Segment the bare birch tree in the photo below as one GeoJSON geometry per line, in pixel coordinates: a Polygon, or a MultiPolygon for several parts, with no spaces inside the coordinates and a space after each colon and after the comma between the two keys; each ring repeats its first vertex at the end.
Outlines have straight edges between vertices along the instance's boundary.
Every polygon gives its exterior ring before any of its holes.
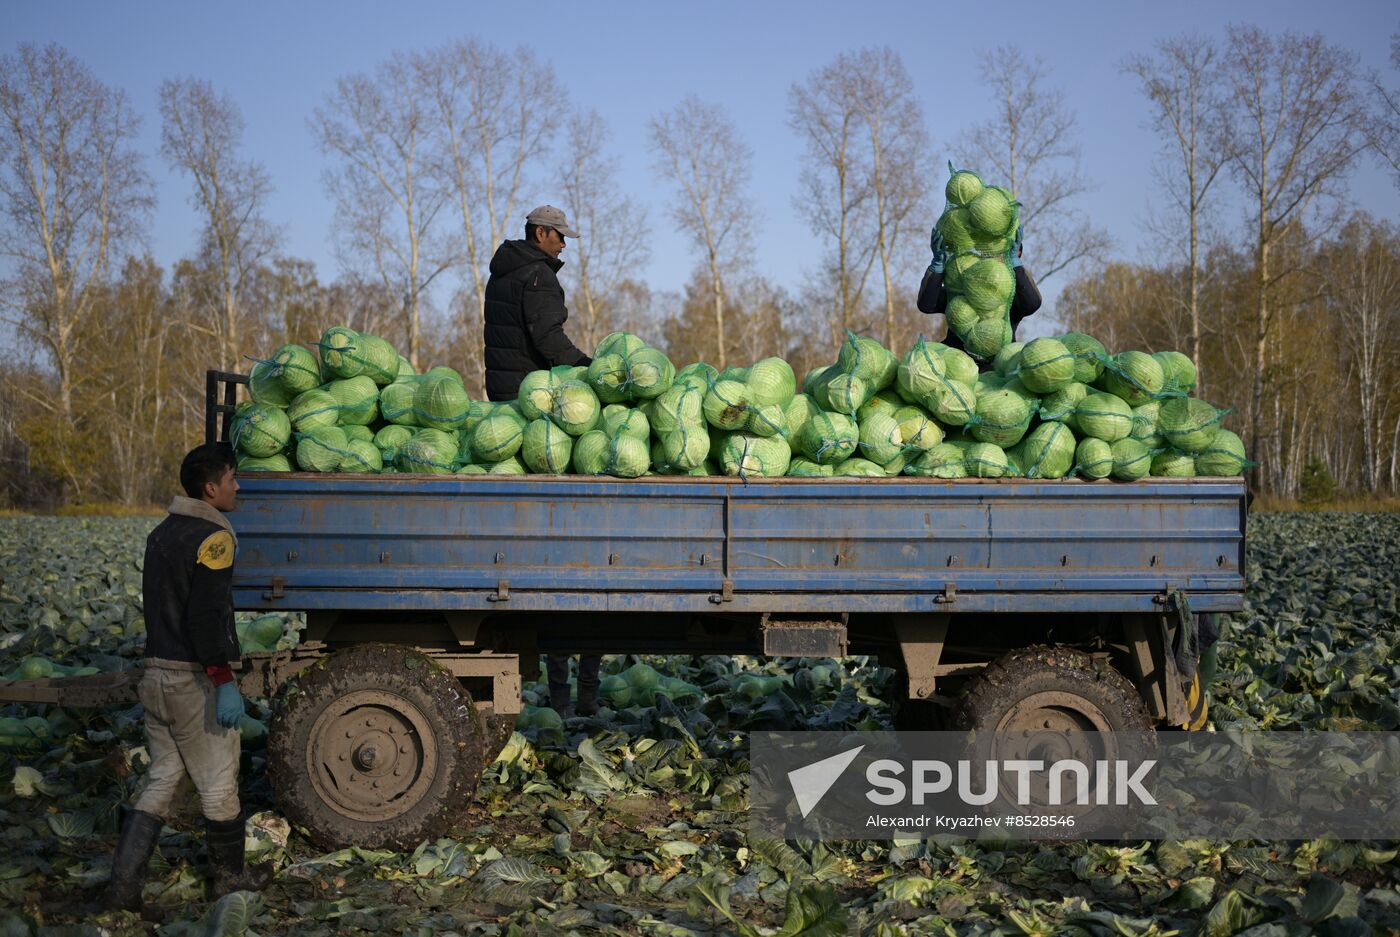
{"type": "Polygon", "coordinates": [[[252,270],[277,246],[278,234],[262,215],[272,188],[265,170],[257,163],[237,156],[245,126],[239,107],[229,96],[218,94],[209,82],[189,77],[163,81],[158,95],[162,123],[161,153],[172,167],[190,176],[195,186],[190,201],[203,218],[203,248],[217,277],[218,309],[206,328],[215,340],[223,368],[234,368],[248,348],[244,347],[247,315],[243,293],[252,270]]]}
{"type": "Polygon", "coordinates": [[[604,151],[609,136],[606,121],[595,111],[575,113],[570,119],[565,143],[563,187],[564,203],[581,237],[575,241],[572,259],[578,288],[570,292],[577,298],[574,308],[579,312],[581,347],[590,352],[607,332],[614,328],[614,294],[623,282],[636,276],[636,268],[647,261],[649,236],[645,209],[622,192],[617,182],[618,160],[604,151]]]}
{"type": "MultiPolygon", "coordinates": [[[[1159,169],[1160,181],[1177,213],[1176,221],[1186,227],[1186,294],[1184,303],[1188,329],[1187,354],[1198,363],[1201,358],[1202,323],[1200,297],[1202,272],[1200,262],[1202,228],[1211,190],[1229,158],[1223,144],[1224,105],[1218,50],[1213,42],[1196,34],[1160,41],[1155,56],[1133,56],[1125,62],[1123,70],[1137,79],[1141,90],[1152,106],[1150,124],[1162,138],[1163,152],[1159,169]]],[[[1203,394],[1208,375],[1200,372],[1198,386],[1203,394]]],[[[1173,223],[1173,234],[1180,229],[1173,223]]]]}
{"type": "Polygon", "coordinates": [[[7,275],[3,283],[3,320],[23,341],[41,348],[55,369],[56,399],[29,391],[32,401],[52,420],[60,437],[47,455],[57,460],[53,467],[78,492],[83,484],[66,442],[75,431],[76,397],[84,377],[77,365],[82,344],[95,337],[96,302],[116,256],[139,237],[153,203],[150,182],[135,146],[139,120],[122,91],[105,86],[84,64],[58,45],[21,44],[15,54],[0,59],[0,201],[3,205],[0,247],[7,275]]]}
{"type": "Polygon", "coordinates": [[[367,262],[387,293],[399,299],[403,333],[411,363],[420,366],[423,309],[428,291],[438,277],[459,262],[459,255],[443,232],[444,210],[449,204],[449,192],[431,172],[431,145],[440,125],[413,60],[397,53],[371,74],[356,74],[338,78],[335,89],[311,118],[311,128],[322,150],[337,160],[324,176],[326,187],[335,202],[339,250],[348,267],[367,262]]]}
{"type": "Polygon", "coordinates": [[[655,117],[649,124],[650,140],[656,152],[655,170],[678,187],[671,214],[680,229],[688,234],[700,252],[712,297],[717,367],[727,367],[727,347],[725,327],[726,279],[743,267],[754,234],[755,220],[748,190],[752,152],[722,109],[689,95],[675,110],[655,117]]]}
{"type": "Polygon", "coordinates": [[[524,216],[531,206],[522,204],[532,193],[530,170],[545,161],[568,101],[552,68],[523,46],[508,54],[487,43],[467,39],[426,53],[416,59],[428,104],[438,125],[432,156],[433,172],[449,194],[466,270],[467,288],[473,297],[459,297],[455,304],[462,310],[462,324],[478,357],[489,260],[506,237],[523,237],[524,216]]]}
{"type": "Polygon", "coordinates": [[[1250,449],[1265,452],[1268,433],[1263,421],[1269,359],[1278,308],[1272,297],[1282,281],[1296,271],[1290,266],[1273,264],[1275,251],[1321,202],[1332,199],[1362,145],[1353,55],[1326,42],[1321,35],[1284,34],[1277,38],[1252,25],[1229,28],[1226,73],[1231,102],[1226,145],[1232,155],[1231,165],[1248,198],[1255,231],[1255,290],[1252,328],[1252,388],[1248,411],[1250,449]]]}
{"type": "Polygon", "coordinates": [[[1040,58],[1030,62],[1017,47],[1002,47],[983,55],[978,73],[993,90],[996,114],[967,133],[956,150],[965,167],[981,172],[992,183],[1005,183],[1022,205],[1020,219],[1030,244],[1027,256],[1038,280],[1042,283],[1081,260],[1102,256],[1112,244],[1107,232],[1092,225],[1085,214],[1075,206],[1075,198],[1091,190],[1080,169],[1080,148],[1075,141],[1076,117],[1065,105],[1063,93],[1047,86],[1049,70],[1040,58]]]}
{"type": "MultiPolygon", "coordinates": [[[[1372,147],[1381,163],[1390,171],[1396,184],[1400,187],[1400,86],[1393,85],[1385,78],[1378,74],[1372,74],[1369,79],[1371,102],[1371,114],[1366,123],[1367,142],[1372,147]]],[[[1400,31],[1391,35],[1391,47],[1390,60],[1393,69],[1400,70],[1400,31]]]]}

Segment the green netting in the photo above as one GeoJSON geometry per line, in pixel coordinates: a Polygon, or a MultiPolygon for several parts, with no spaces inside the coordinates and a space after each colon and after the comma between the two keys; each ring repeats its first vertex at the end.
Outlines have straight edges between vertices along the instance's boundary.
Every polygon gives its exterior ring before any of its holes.
{"type": "Polygon", "coordinates": [[[783,358],[771,357],[756,362],[750,369],[747,383],[750,389],[750,399],[755,406],[774,405],[784,409],[796,394],[796,379],[791,367],[783,358]]]}
{"type": "Polygon", "coordinates": [[[420,379],[415,376],[409,379],[397,381],[381,389],[379,396],[380,413],[384,420],[407,427],[418,426],[415,401],[420,379]]]}
{"type": "Polygon", "coordinates": [[[374,422],[379,414],[378,404],[379,398],[378,385],[367,375],[360,375],[355,377],[335,380],[329,383],[325,389],[336,400],[338,408],[337,422],[344,425],[359,425],[366,426],[374,422]]]}
{"type": "Polygon", "coordinates": [[[1055,392],[1044,397],[1039,404],[1038,413],[1041,420],[1061,422],[1077,432],[1077,425],[1074,420],[1076,409],[1090,393],[1089,387],[1083,383],[1071,382],[1055,392]]]}
{"type": "Polygon", "coordinates": [[[920,454],[904,468],[904,473],[913,476],[948,479],[968,477],[968,472],[964,460],[965,448],[949,443],[941,443],[920,454]]]}
{"type": "Polygon", "coordinates": [[[901,361],[897,369],[896,386],[901,397],[909,403],[933,409],[936,391],[945,383],[946,367],[943,357],[926,343],[920,335],[914,346],[901,361]]]}
{"type": "Polygon", "coordinates": [[[253,401],[279,407],[287,407],[295,396],[283,386],[278,377],[278,367],[273,361],[256,361],[249,377],[249,391],[253,401]]]}
{"type": "Polygon", "coordinates": [[[336,378],[348,378],[360,375],[364,370],[363,360],[354,353],[361,343],[359,333],[352,329],[342,326],[333,326],[324,331],[318,344],[322,366],[336,378]]]}
{"type": "Polygon", "coordinates": [[[1163,369],[1165,380],[1164,390],[1170,393],[1179,393],[1188,394],[1195,389],[1197,382],[1197,369],[1191,358],[1180,351],[1160,351],[1153,354],[1163,369]]]}
{"type": "Polygon", "coordinates": [[[622,435],[632,436],[645,441],[650,438],[651,428],[646,415],[639,409],[613,403],[602,410],[602,428],[610,437],[622,435]]]}
{"type": "Polygon", "coordinates": [[[360,438],[352,438],[347,441],[346,451],[337,470],[344,473],[379,473],[383,467],[383,459],[380,451],[373,441],[360,438]]]}
{"type": "Polygon", "coordinates": [[[287,393],[289,398],[316,387],[321,383],[319,365],[315,355],[307,348],[299,344],[286,344],[277,349],[272,356],[272,375],[287,393]]]}
{"type": "Polygon", "coordinates": [[[1076,442],[1072,431],[1061,422],[1046,422],[1032,430],[1022,442],[1019,453],[1024,461],[1022,466],[1024,477],[1053,479],[1065,477],[1075,465],[1076,442]]]}
{"type": "Polygon", "coordinates": [[[1139,351],[1131,350],[1102,358],[1103,371],[1095,386],[1122,399],[1132,406],[1139,406],[1164,397],[1179,396],[1179,392],[1165,392],[1165,377],[1160,363],[1150,355],[1139,351]]]}
{"type": "Polygon", "coordinates": [[[1007,389],[999,389],[978,396],[974,414],[968,425],[973,436],[982,443],[990,443],[1004,449],[1014,445],[1022,439],[1029,427],[1033,411],[1025,398],[1007,389]]]}
{"type": "Polygon", "coordinates": [[[1193,477],[1197,474],[1194,455],[1175,449],[1167,449],[1154,455],[1150,464],[1150,475],[1160,477],[1193,477]]]}
{"type": "Polygon", "coordinates": [[[1009,466],[1005,451],[1000,447],[991,443],[980,442],[969,445],[963,453],[963,463],[970,476],[982,478],[1003,478],[1007,473],[1009,466]]]}
{"type": "Polygon", "coordinates": [[[1133,426],[1132,410],[1127,403],[1120,398],[1107,393],[1094,393],[1085,397],[1075,409],[1075,425],[1081,436],[1096,438],[1111,443],[1129,436],[1133,426]]]}
{"type": "Polygon", "coordinates": [[[703,466],[710,453],[711,443],[709,432],[704,426],[697,424],[679,424],[674,430],[660,435],[653,447],[653,461],[660,470],[686,472],[703,466]]]}
{"type": "Polygon", "coordinates": [[[1255,464],[1247,459],[1243,443],[1239,436],[1230,430],[1221,429],[1216,435],[1209,448],[1196,454],[1195,458],[1197,474],[1201,476],[1215,476],[1220,477],[1238,475],[1255,464]]]}
{"type": "Polygon", "coordinates": [[[459,463],[458,457],[459,447],[456,435],[440,430],[428,428],[417,431],[398,451],[396,465],[400,471],[412,473],[451,474],[455,472],[459,463]]]}
{"type": "Polygon", "coordinates": [[[751,407],[744,428],[746,432],[756,436],[767,437],[778,436],[789,438],[790,431],[784,407],[776,402],[759,406],[751,407]]]}
{"type": "Polygon", "coordinates": [[[1187,453],[1202,452],[1209,448],[1220,429],[1222,420],[1229,410],[1219,410],[1206,401],[1195,398],[1178,397],[1162,402],[1157,419],[1157,431],[1170,446],[1187,453]]]}
{"type": "MultiPolygon", "coordinates": [[[[859,379],[869,395],[894,385],[900,361],[874,338],[859,336],[848,330],[846,339],[841,346],[835,366],[840,374],[849,375],[859,379]]],[[[860,404],[856,404],[849,412],[853,413],[860,404]]]]}
{"type": "Polygon", "coordinates": [[[509,458],[518,452],[523,443],[526,422],[513,409],[498,407],[475,427],[471,435],[471,450],[475,458],[481,461],[495,463],[509,458]]]}
{"type": "Polygon", "coordinates": [[[1022,348],[1018,366],[1012,373],[1033,393],[1039,395],[1052,394],[1074,382],[1076,358],[1065,345],[1053,338],[1035,338],[1022,348]]]}
{"type": "Polygon", "coordinates": [[[1111,443],[1114,465],[1112,473],[1114,478],[1131,481],[1145,477],[1149,474],[1153,452],[1139,441],[1129,438],[1123,438],[1111,443]]]}
{"type": "Polygon", "coordinates": [[[787,476],[792,477],[830,477],[834,475],[834,465],[822,465],[801,457],[795,457],[790,460],[787,476]]]}
{"type": "Polygon", "coordinates": [[[943,430],[922,407],[914,405],[904,405],[894,411],[893,416],[898,425],[904,448],[907,453],[916,453],[926,451],[943,440],[943,430]]]}
{"type": "Polygon", "coordinates": [[[819,464],[836,464],[850,457],[856,450],[859,439],[859,429],[851,418],[841,413],[822,411],[813,415],[796,438],[796,448],[803,456],[819,464]]]}
{"type": "Polygon", "coordinates": [[[562,474],[567,472],[571,460],[573,445],[573,438],[546,416],[531,421],[525,428],[520,454],[521,459],[531,472],[543,474],[562,474]]]}
{"type": "Polygon", "coordinates": [[[659,435],[673,432],[684,424],[695,424],[704,422],[703,403],[709,386],[698,388],[688,383],[678,381],[652,403],[649,415],[652,428],[659,435]]]}
{"type": "Polygon", "coordinates": [[[461,428],[465,423],[471,407],[471,402],[461,382],[449,375],[433,373],[439,370],[435,368],[419,379],[414,400],[414,412],[417,422],[425,427],[445,431],[461,428]]]}
{"type": "Polygon", "coordinates": [[[342,461],[349,455],[349,441],[341,428],[334,426],[320,426],[303,433],[296,433],[296,462],[303,471],[324,472],[339,472],[342,461]]]}
{"type": "Polygon", "coordinates": [[[848,477],[886,477],[887,473],[881,465],[874,461],[864,458],[857,457],[843,461],[834,467],[833,475],[848,477]]]}
{"type": "Polygon", "coordinates": [[[878,411],[872,413],[859,423],[858,450],[862,457],[882,466],[899,456],[903,450],[903,439],[899,424],[890,412],[878,411]]]}
{"type": "Polygon", "coordinates": [[[236,469],[238,473],[247,472],[267,471],[288,472],[293,470],[292,465],[286,455],[280,453],[266,457],[240,456],[237,461],[236,469]]]}
{"type": "Polygon", "coordinates": [[[1098,379],[1103,369],[1103,361],[1108,355],[1102,343],[1093,337],[1082,332],[1069,332],[1056,337],[1075,357],[1075,366],[1074,381],[1085,384],[1091,384],[1098,379]]]}
{"type": "Polygon", "coordinates": [[[393,464],[396,460],[400,450],[414,434],[414,430],[409,426],[393,424],[382,428],[375,434],[373,441],[380,451],[383,465],[393,464]]]}
{"type": "Polygon", "coordinates": [[[741,381],[720,378],[710,387],[702,403],[702,411],[707,423],[717,429],[728,431],[739,430],[746,424],[750,402],[750,392],[747,384],[741,381]]]}
{"type": "Polygon", "coordinates": [[[786,474],[791,458],[791,449],[786,439],[777,436],[761,437],[746,433],[734,433],[729,436],[720,450],[721,467],[726,475],[741,477],[753,476],[764,477],[778,477],[786,474]]]}
{"type": "Polygon", "coordinates": [[[298,432],[308,432],[316,428],[334,426],[339,415],[340,409],[337,399],[325,390],[313,389],[298,395],[287,408],[287,415],[291,422],[293,429],[298,432]]]}
{"type": "Polygon", "coordinates": [[[1014,375],[1019,368],[1021,352],[1025,347],[1026,343],[1013,341],[1003,346],[996,354],[992,360],[993,372],[1003,378],[1009,378],[1014,375]]]}
{"type": "Polygon", "coordinates": [[[1071,474],[1090,479],[1101,479],[1109,477],[1113,470],[1115,462],[1111,443],[1091,437],[1080,441],[1075,452],[1075,465],[1071,474]]]}

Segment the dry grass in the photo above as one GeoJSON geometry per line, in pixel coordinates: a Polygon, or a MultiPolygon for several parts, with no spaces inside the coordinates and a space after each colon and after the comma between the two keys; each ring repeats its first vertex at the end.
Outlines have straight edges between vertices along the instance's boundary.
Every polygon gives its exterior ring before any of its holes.
{"type": "Polygon", "coordinates": [[[127,505],[111,502],[96,502],[83,504],[65,505],[54,512],[54,516],[73,517],[105,516],[120,517],[159,516],[165,513],[164,509],[155,505],[127,505]]]}

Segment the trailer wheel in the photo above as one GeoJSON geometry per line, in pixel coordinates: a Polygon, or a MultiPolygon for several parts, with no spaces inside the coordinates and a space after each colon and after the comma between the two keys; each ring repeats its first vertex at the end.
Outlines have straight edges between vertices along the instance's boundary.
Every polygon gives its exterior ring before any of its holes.
{"type": "MultiPolygon", "coordinates": [[[[1072,649],[1038,646],[1007,653],[972,680],[953,717],[957,728],[976,733],[974,765],[990,760],[1025,759],[1049,764],[1064,758],[1091,764],[1104,759],[1111,761],[1136,753],[1153,738],[1154,723],[1134,685],[1106,662],[1072,649]]],[[[1049,804],[1048,792],[1033,783],[1029,793],[1033,805],[1049,804]]],[[[1057,811],[1087,817],[1093,809],[1067,808],[1057,811]]]]}
{"type": "Polygon", "coordinates": [[[486,760],[486,732],[481,717],[459,680],[422,653],[402,646],[370,643],[337,652],[301,674],[283,690],[269,728],[267,763],[273,791],[289,820],[304,827],[318,845],[333,848],[353,844],[365,847],[407,849],[444,834],[470,802],[486,760]]]}

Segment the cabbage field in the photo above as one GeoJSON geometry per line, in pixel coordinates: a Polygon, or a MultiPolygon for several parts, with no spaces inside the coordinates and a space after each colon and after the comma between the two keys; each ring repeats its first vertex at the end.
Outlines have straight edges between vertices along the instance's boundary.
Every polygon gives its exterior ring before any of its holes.
{"type": "MultiPolygon", "coordinates": [[[[160,934],[658,934],[778,933],[783,934],[1367,934],[1400,930],[1400,864],[1394,843],[1182,841],[1109,844],[933,840],[833,844],[752,842],[747,834],[746,733],[761,728],[888,726],[891,673],[870,659],[778,661],[713,656],[604,659],[609,708],[561,723],[532,710],[482,782],[477,804],[453,836],[403,853],[357,849],[321,854],[279,816],[263,774],[261,702],[244,725],[244,789],[253,816],[248,847],[277,864],[277,882],[261,896],[235,894],[212,907],[201,900],[197,809],[191,801],[163,836],[146,897],[165,915],[160,934]],[[660,672],[653,686],[641,664],[660,672]]],[[[1211,714],[1216,725],[1400,730],[1400,515],[1272,515],[1251,517],[1247,611],[1230,617],[1211,714]]],[[[151,933],[156,925],[84,910],[100,893],[115,839],[114,808],[137,787],[145,765],[139,708],[73,711],[11,705],[0,710],[0,936],[151,933]]],[[[81,519],[0,517],[0,671],[11,674],[26,666],[122,668],[136,664],[142,639],[140,572],[143,539],[156,519],[81,519]]],[[[295,643],[297,620],[246,616],[239,633],[249,648],[295,643]]],[[[527,686],[528,701],[539,702],[545,687],[527,686]]]]}

